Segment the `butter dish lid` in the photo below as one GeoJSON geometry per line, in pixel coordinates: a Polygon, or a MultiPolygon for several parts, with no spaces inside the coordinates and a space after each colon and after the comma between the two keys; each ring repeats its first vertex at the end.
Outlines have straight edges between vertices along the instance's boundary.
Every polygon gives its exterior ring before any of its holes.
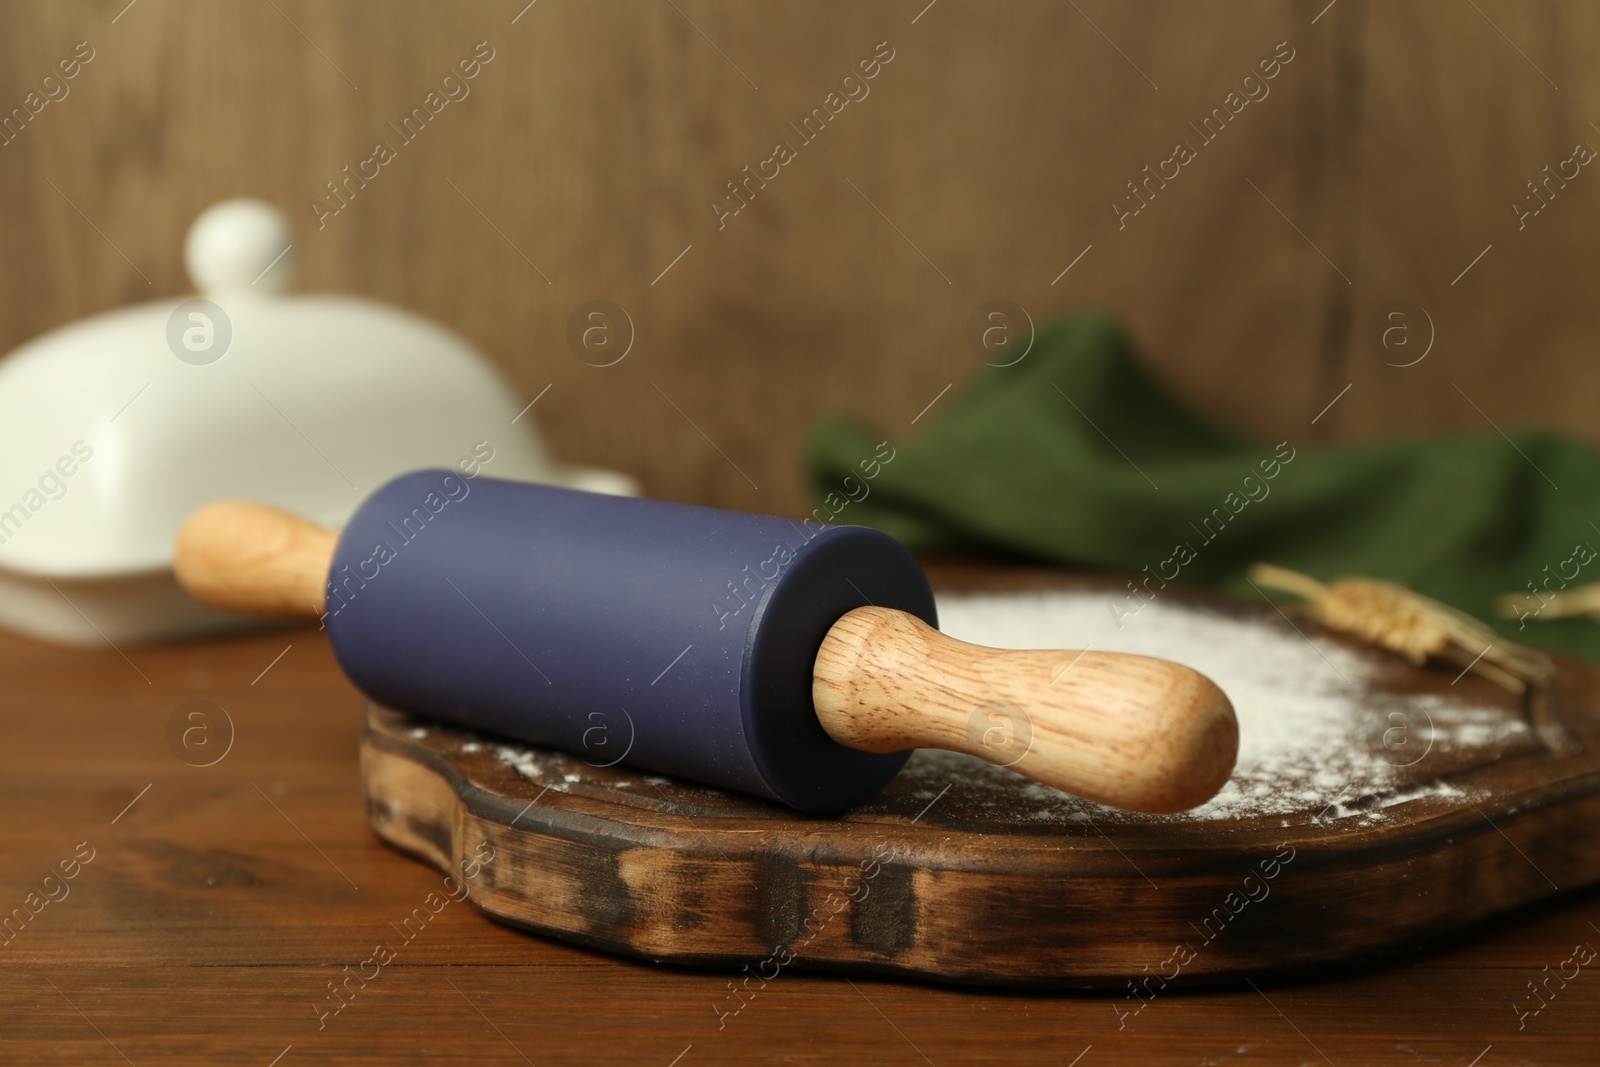
{"type": "Polygon", "coordinates": [[[0,363],[0,568],[37,576],[109,577],[170,567],[172,540],[182,519],[203,503],[226,496],[261,500],[337,528],[370,491],[405,470],[444,466],[478,474],[622,493],[637,491],[625,475],[558,465],[543,445],[530,411],[505,378],[467,341],[441,326],[399,308],[348,296],[288,294],[294,271],[293,238],[283,212],[264,202],[235,199],[212,207],[190,228],[185,259],[199,297],[159,300],[92,316],[27,342],[0,363]]]}

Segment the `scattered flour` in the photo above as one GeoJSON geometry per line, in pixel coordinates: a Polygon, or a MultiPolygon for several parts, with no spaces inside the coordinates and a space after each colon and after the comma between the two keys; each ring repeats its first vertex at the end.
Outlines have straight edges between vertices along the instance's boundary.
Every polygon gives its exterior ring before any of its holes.
{"type": "MultiPolygon", "coordinates": [[[[512,744],[501,743],[489,745],[494,755],[524,778],[558,792],[568,792],[570,786],[584,781],[585,775],[578,768],[582,766],[575,758],[563,753],[531,749],[512,744]]],[[[631,784],[626,782],[616,782],[609,787],[614,788],[631,784]]]]}
{"type": "MultiPolygon", "coordinates": [[[[1049,592],[1032,594],[963,594],[938,597],[941,630],[964,641],[1004,648],[1054,648],[1137,653],[1171,659],[1204,673],[1222,688],[1234,706],[1240,727],[1240,750],[1234,776],[1212,801],[1177,818],[1209,820],[1323,810],[1324,817],[1374,816],[1374,811],[1425,795],[1450,795],[1457,792],[1443,782],[1401,789],[1377,803],[1351,808],[1344,803],[1398,786],[1406,780],[1397,765],[1436,746],[1459,750],[1490,746],[1529,732],[1523,721],[1498,709],[1432,696],[1405,697],[1411,720],[1410,747],[1396,755],[1380,744],[1387,724],[1385,705],[1376,706],[1365,687],[1387,654],[1354,650],[1319,637],[1306,637],[1270,619],[1238,618],[1209,609],[1156,600],[1117,627],[1102,595],[1086,592],[1049,592]]],[[[1042,805],[1041,816],[1084,822],[1116,817],[1112,811],[1031,782],[1021,792],[1042,805]]],[[[986,775],[993,772],[973,757],[923,752],[907,771],[932,780],[956,773],[986,775]]]]}
{"type": "Polygon", "coordinates": [[[528,749],[504,744],[494,746],[494,752],[503,762],[512,767],[525,778],[536,780],[543,779],[544,769],[540,762],[540,758],[528,749]]]}

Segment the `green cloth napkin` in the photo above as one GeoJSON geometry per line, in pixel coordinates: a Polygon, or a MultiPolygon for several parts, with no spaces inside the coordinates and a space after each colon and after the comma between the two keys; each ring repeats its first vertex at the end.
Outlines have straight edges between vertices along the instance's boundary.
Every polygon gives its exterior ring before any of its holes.
{"type": "Polygon", "coordinates": [[[1508,638],[1600,662],[1600,623],[1588,620],[1498,619],[1490,604],[1497,594],[1599,582],[1600,466],[1597,450],[1552,432],[1388,441],[1313,449],[1300,440],[1256,442],[1211,425],[1175,401],[1139,366],[1117,324],[1103,316],[1083,312],[1042,331],[1025,359],[981,374],[915,442],[880,444],[885,436],[837,417],[814,428],[806,459],[821,502],[815,518],[880,528],[918,552],[994,553],[1135,573],[1139,589],[1108,600],[1108,611],[1124,619],[1165,582],[1210,585],[1255,598],[1244,572],[1254,561],[1272,562],[1325,580],[1352,574],[1394,580],[1484,620],[1508,638]]]}

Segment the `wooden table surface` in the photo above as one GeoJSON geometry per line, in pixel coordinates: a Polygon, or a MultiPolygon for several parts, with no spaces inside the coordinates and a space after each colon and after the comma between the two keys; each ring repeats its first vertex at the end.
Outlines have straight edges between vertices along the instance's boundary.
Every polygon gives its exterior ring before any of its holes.
{"type": "Polygon", "coordinates": [[[444,885],[437,872],[382,845],[366,825],[356,758],[363,700],[338,671],[324,634],[302,628],[178,646],[70,652],[0,635],[0,856],[0,909],[21,909],[0,936],[0,1061],[22,1063],[244,1064],[379,1063],[577,1064],[850,1063],[1253,1064],[1563,1064],[1593,1062],[1600,1025],[1600,976],[1585,968],[1564,984],[1551,977],[1580,945],[1600,946],[1600,897],[1586,892],[1377,967],[1302,982],[1217,991],[1169,990],[1119,1027],[1120,996],[980,991],[885,979],[786,972],[719,1027],[734,974],[666,968],[541,939],[493,923],[464,904],[448,904],[408,943],[392,928],[444,885]],[[318,1003],[382,941],[403,946],[338,1015],[319,1023],[318,1003]],[[174,712],[196,699],[224,708],[234,735],[219,719],[185,748],[168,742],[174,712]],[[1538,1014],[1518,1016],[1532,1005],[1529,981],[1551,990],[1538,1014]]]}

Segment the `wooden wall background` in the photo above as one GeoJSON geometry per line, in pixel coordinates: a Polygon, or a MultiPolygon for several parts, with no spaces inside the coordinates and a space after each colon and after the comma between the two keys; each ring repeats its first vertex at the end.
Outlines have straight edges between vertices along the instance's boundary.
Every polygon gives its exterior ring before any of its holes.
{"type": "Polygon", "coordinates": [[[1579,0],[1427,0],[1192,3],[1179,0],[899,0],[735,3],[700,0],[510,0],[447,4],[411,0],[109,0],[0,6],[0,103],[10,108],[80,39],[97,57],[0,157],[0,351],[90,311],[187,290],[180,241],[194,215],[222,197],[255,195],[292,208],[303,289],[350,291],[405,305],[459,329],[505,367],[526,399],[552,386],[535,411],[560,455],[633,472],[652,495],[794,515],[809,506],[798,454],[808,425],[825,409],[851,411],[902,441],[929,400],[981,370],[962,337],[968,316],[983,300],[1011,299],[1037,318],[1086,302],[1118,311],[1164,379],[1210,413],[1256,433],[1319,440],[1543,422],[1599,438],[1595,221],[1600,175],[1587,168],[1520,232],[1509,202],[1581,140],[1600,147],[1600,9],[1579,0]],[[497,55],[456,102],[320,232],[305,204],[482,39],[497,55]],[[896,57],[834,123],[719,233],[707,202],[883,40],[896,57]],[[1141,215],[1119,231],[1107,204],[1283,40],[1296,59],[1141,215]],[[609,298],[631,312],[639,341],[623,362],[601,370],[578,361],[564,343],[567,316],[589,298],[609,298]],[[1364,337],[1373,310],[1398,298],[1424,307],[1438,336],[1427,360],[1406,369],[1385,365],[1364,337]],[[1312,427],[1311,421],[1348,383],[1353,388],[1312,427]]]}

